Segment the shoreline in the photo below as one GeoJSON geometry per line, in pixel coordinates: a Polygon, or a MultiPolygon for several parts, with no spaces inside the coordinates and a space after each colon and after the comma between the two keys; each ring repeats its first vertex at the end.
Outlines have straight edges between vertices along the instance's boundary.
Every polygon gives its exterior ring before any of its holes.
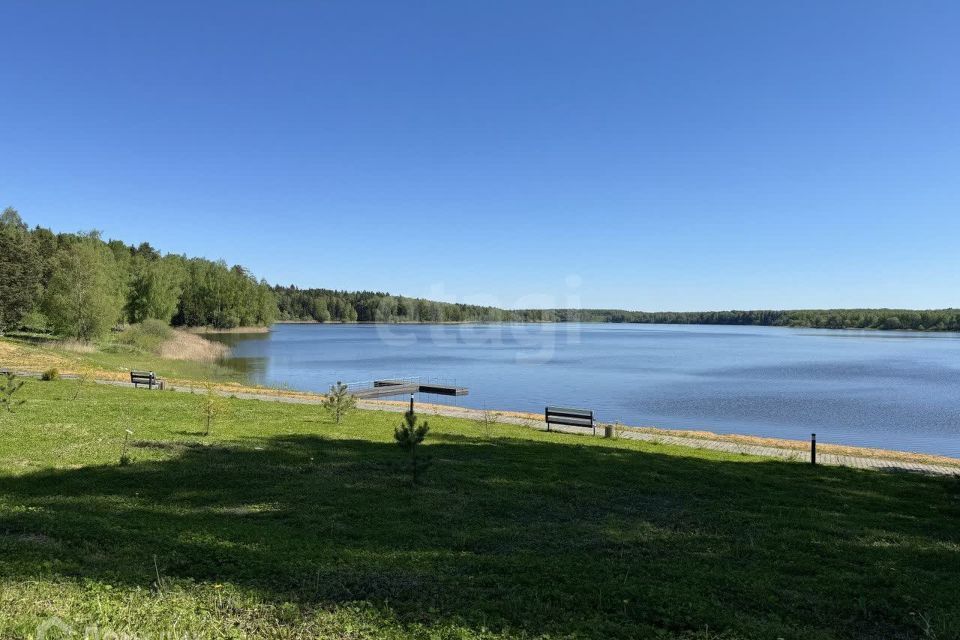
{"type": "MultiPolygon", "coordinates": [[[[643,325],[669,327],[732,327],[851,332],[871,332],[893,334],[901,333],[916,334],[960,334],[958,330],[933,328],[925,329],[905,328],[889,329],[878,327],[820,327],[802,324],[796,325],[760,324],[673,322],[635,322],[627,321],[619,322],[599,320],[550,320],[544,319],[532,320],[509,319],[511,320],[478,320],[444,321],[401,320],[391,321],[376,320],[336,321],[298,320],[276,320],[271,324],[306,325],[483,325],[564,325],[574,324],[597,325],[643,325]]],[[[228,333],[234,330],[220,330],[228,333]]]]}
{"type": "MultiPolygon", "coordinates": [[[[810,441],[773,438],[740,434],[720,434],[706,430],[688,430],[666,429],[648,425],[643,426],[597,422],[598,438],[602,438],[603,428],[609,425],[615,429],[614,439],[623,437],[658,442],[662,439],[693,448],[710,448],[750,454],[750,449],[766,449],[795,454],[798,458],[809,455],[810,441]]],[[[846,445],[817,441],[818,455],[867,460],[896,462],[949,468],[960,474],[960,457],[869,447],[846,445]]],[[[429,415],[440,415],[482,422],[485,411],[493,416],[495,423],[513,424],[544,430],[543,415],[511,410],[487,410],[422,402],[417,402],[416,407],[429,415]]],[[[320,404],[325,397],[322,393],[277,388],[252,386],[234,382],[215,382],[213,386],[222,395],[244,399],[311,404],[320,404]]],[[[409,405],[407,400],[368,399],[357,401],[357,409],[364,410],[404,413],[409,405]]],[[[100,371],[96,371],[96,383],[129,386],[129,372],[100,371]]],[[[204,383],[197,380],[166,378],[167,389],[177,392],[194,393],[204,383]]],[[[39,378],[40,372],[35,370],[12,371],[23,377],[39,378]]],[[[555,431],[593,437],[590,432],[554,428],[555,431]]],[[[76,377],[78,372],[63,368],[62,375],[68,379],[76,377]]],[[[777,457],[760,453],[760,457],[777,457]]]]}
{"type": "MultiPolygon", "coordinates": [[[[645,434],[657,437],[671,437],[694,441],[721,442],[745,446],[752,446],[791,450],[801,454],[809,454],[810,441],[773,438],[740,434],[720,434],[706,430],[689,430],[667,429],[649,425],[643,426],[620,424],[618,428],[628,433],[645,434]]],[[[955,457],[880,448],[837,444],[817,441],[818,455],[823,454],[915,462],[921,464],[946,465],[960,467],[960,457],[955,457]]],[[[484,410],[464,407],[417,402],[415,406],[426,407],[425,412],[476,420],[482,419],[484,410]]],[[[544,426],[544,415],[509,410],[487,410],[499,418],[496,422],[544,426]]],[[[364,408],[405,411],[408,406],[408,401],[376,400],[365,400],[358,404],[364,408]]],[[[598,438],[604,427],[609,426],[616,428],[616,424],[597,421],[598,438]]],[[[575,433],[589,434],[584,431],[575,433]]]]}
{"type": "MultiPolygon", "coordinates": [[[[84,354],[49,353],[24,353],[12,342],[0,339],[0,369],[8,368],[19,375],[35,377],[48,368],[57,368],[67,377],[74,377],[79,373],[92,373],[97,381],[110,384],[129,384],[129,368],[109,369],[90,366],[79,359],[84,354]]],[[[652,425],[619,425],[623,432],[647,439],[671,438],[680,439],[692,446],[719,444],[732,447],[776,449],[781,452],[788,451],[799,456],[809,455],[809,441],[772,438],[742,434],[719,434],[706,429],[686,430],[660,428],[652,425]]],[[[822,440],[818,443],[818,452],[825,455],[847,456],[866,459],[893,460],[920,464],[948,466],[960,469],[960,457],[869,447],[834,444],[822,440]]],[[[214,386],[224,394],[256,399],[317,404],[324,399],[323,393],[281,388],[263,387],[231,381],[214,381],[214,386]]],[[[417,406],[429,412],[472,420],[482,421],[484,410],[464,407],[418,402],[417,406]]],[[[544,426],[542,415],[510,410],[488,410],[501,422],[539,428],[544,426]]],[[[407,400],[390,400],[371,399],[358,401],[358,408],[402,412],[406,410],[407,400]]],[[[204,380],[167,374],[163,375],[170,388],[188,392],[204,384],[204,380]]],[[[601,430],[607,423],[598,422],[597,427],[601,430]]],[[[269,331],[264,327],[259,327],[257,332],[269,331]]]]}

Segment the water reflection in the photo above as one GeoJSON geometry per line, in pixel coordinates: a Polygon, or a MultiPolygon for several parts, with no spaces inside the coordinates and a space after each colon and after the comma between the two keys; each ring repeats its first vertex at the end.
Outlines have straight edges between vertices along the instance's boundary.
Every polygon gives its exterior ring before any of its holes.
{"type": "Polygon", "coordinates": [[[267,374],[269,359],[264,348],[270,339],[270,333],[207,333],[203,336],[209,340],[225,344],[231,348],[231,354],[220,363],[243,375],[245,380],[250,384],[263,385],[267,384],[267,374]],[[243,345],[249,342],[260,342],[265,344],[257,345],[252,344],[250,349],[244,349],[243,345]],[[263,355],[254,355],[259,353],[263,355]]]}

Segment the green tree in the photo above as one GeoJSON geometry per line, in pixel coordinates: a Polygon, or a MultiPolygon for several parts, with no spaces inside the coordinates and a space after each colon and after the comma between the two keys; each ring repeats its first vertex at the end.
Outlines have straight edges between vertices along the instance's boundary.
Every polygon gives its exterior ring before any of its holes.
{"type": "Polygon", "coordinates": [[[140,257],[135,258],[132,278],[127,307],[129,322],[136,323],[149,319],[157,319],[169,324],[177,310],[186,274],[179,257],[172,256],[160,259],[147,259],[140,257]]]}
{"type": "Polygon", "coordinates": [[[418,484],[420,475],[429,465],[429,460],[420,459],[417,454],[419,445],[423,442],[429,430],[428,422],[418,423],[418,416],[411,410],[404,413],[404,422],[395,429],[394,437],[398,445],[409,455],[409,467],[412,484],[418,484]]]}
{"type": "Polygon", "coordinates": [[[332,385],[322,404],[323,408],[332,415],[337,425],[341,423],[343,417],[356,406],[356,398],[348,392],[348,386],[339,381],[334,385],[332,385]]]}
{"type": "Polygon", "coordinates": [[[6,331],[18,327],[23,317],[34,309],[39,298],[40,290],[41,262],[28,233],[17,224],[4,221],[0,225],[0,336],[6,331]]]}
{"type": "Polygon", "coordinates": [[[26,233],[29,230],[27,226],[20,216],[18,211],[15,208],[7,206],[0,215],[0,228],[26,233]]]}
{"type": "Polygon", "coordinates": [[[115,261],[112,253],[94,234],[75,240],[57,254],[55,267],[43,301],[44,310],[56,332],[85,340],[91,340],[101,336],[120,319],[123,306],[122,283],[118,281],[115,261]]]}
{"type": "Polygon", "coordinates": [[[238,266],[230,268],[223,261],[215,262],[199,259],[186,261],[182,292],[177,310],[172,323],[193,326],[211,326],[219,328],[230,328],[243,325],[271,324],[277,315],[277,303],[273,292],[265,282],[258,283],[245,268],[238,266]]]}

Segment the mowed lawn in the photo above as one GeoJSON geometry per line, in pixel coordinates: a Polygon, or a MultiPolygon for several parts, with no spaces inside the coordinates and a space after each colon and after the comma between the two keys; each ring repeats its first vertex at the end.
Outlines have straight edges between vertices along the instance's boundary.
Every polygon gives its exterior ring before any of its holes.
{"type": "Polygon", "coordinates": [[[19,394],[27,401],[15,414],[0,415],[0,638],[35,637],[37,625],[54,615],[79,632],[94,624],[98,631],[150,638],[861,638],[951,638],[960,634],[960,484],[953,479],[828,468],[630,442],[551,434],[501,424],[486,430],[468,421],[433,417],[424,452],[433,459],[420,487],[410,486],[392,432],[399,414],[355,412],[337,427],[315,406],[234,400],[208,437],[201,434],[197,396],[91,385],[75,399],[76,382],[29,382],[19,394]],[[118,465],[124,432],[132,429],[129,466],[118,465]]]}

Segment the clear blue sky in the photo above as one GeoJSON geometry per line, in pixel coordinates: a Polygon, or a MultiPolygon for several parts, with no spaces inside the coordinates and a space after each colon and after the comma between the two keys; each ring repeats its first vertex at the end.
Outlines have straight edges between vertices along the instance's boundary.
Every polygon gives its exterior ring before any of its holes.
{"type": "Polygon", "coordinates": [[[28,222],[63,231],[98,228],[107,236],[245,265],[272,282],[399,293],[513,306],[582,306],[661,310],[883,306],[938,307],[960,303],[960,2],[487,1],[397,2],[6,2],[0,4],[4,36],[0,72],[0,206],[14,205],[28,222]]]}

